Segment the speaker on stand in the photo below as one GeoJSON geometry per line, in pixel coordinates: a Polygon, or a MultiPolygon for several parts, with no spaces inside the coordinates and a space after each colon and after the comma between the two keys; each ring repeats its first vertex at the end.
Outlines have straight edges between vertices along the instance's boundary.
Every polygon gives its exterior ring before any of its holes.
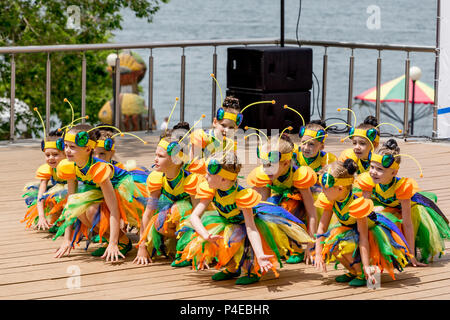
{"type": "Polygon", "coordinates": [[[239,99],[242,108],[251,103],[264,100],[275,100],[276,104],[261,104],[250,107],[245,111],[241,128],[246,126],[269,130],[273,129],[282,130],[288,126],[294,127],[293,133],[298,132],[301,125],[301,118],[290,110],[282,108],[286,105],[299,111],[307,123],[310,118],[310,108],[312,81],[312,49],[301,47],[254,46],[228,48],[227,71],[227,95],[231,95],[239,99]]]}

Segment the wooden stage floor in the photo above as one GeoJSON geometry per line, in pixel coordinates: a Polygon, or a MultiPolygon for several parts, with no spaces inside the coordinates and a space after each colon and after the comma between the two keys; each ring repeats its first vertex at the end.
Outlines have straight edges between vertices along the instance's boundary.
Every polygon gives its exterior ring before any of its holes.
{"type": "MultiPolygon", "coordinates": [[[[112,264],[90,256],[90,252],[99,245],[91,245],[87,252],[83,250],[84,242],[67,257],[56,259],[52,256],[63,239],[52,241],[49,232],[27,230],[20,222],[27,208],[21,196],[25,184],[33,180],[35,170],[44,162],[39,142],[33,141],[0,145],[0,187],[0,299],[77,299],[81,300],[102,299],[190,299],[194,300],[287,299],[301,300],[306,299],[450,299],[450,242],[446,241],[446,255],[432,263],[429,267],[419,268],[407,267],[403,273],[396,273],[397,280],[393,281],[388,275],[382,274],[381,288],[374,290],[366,288],[352,288],[345,284],[337,284],[333,278],[343,272],[341,265],[336,271],[330,264],[327,273],[318,273],[314,268],[303,263],[295,265],[283,264],[278,280],[271,272],[258,283],[247,286],[236,286],[233,281],[213,282],[210,277],[217,270],[194,271],[189,268],[171,268],[169,259],[159,258],[150,266],[138,266],[132,263],[137,249],[132,250],[124,261],[112,264]],[[72,288],[78,273],[80,288],[72,288]]],[[[438,204],[450,219],[450,144],[427,143],[423,141],[405,142],[399,140],[402,152],[415,156],[423,166],[424,178],[419,178],[419,172],[413,161],[403,158],[400,175],[417,178],[422,190],[435,192],[438,196],[438,204]]],[[[139,164],[149,168],[153,162],[153,154],[157,141],[156,135],[140,135],[150,143],[146,145],[125,136],[118,144],[118,160],[127,160],[127,154],[139,164]]],[[[345,147],[351,147],[349,142],[342,144],[337,136],[330,136],[325,150],[338,154],[345,147]]],[[[241,174],[246,175],[254,166],[246,165],[241,174]]]]}

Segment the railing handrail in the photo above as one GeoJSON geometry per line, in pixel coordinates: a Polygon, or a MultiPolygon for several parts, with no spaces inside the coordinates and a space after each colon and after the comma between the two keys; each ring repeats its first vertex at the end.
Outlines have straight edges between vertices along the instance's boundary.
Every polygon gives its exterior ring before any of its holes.
{"type": "MultiPolygon", "coordinates": [[[[105,50],[136,49],[148,49],[178,47],[183,48],[201,46],[223,46],[238,45],[261,44],[280,44],[280,38],[262,38],[258,39],[230,39],[183,41],[155,42],[129,43],[113,43],[91,44],[52,45],[36,46],[16,46],[0,47],[0,54],[36,53],[41,52],[49,53],[54,52],[79,51],[82,52],[86,51],[105,50]]],[[[384,50],[395,51],[418,52],[428,52],[432,53],[436,52],[436,47],[432,46],[424,46],[393,44],[371,43],[345,42],[343,41],[328,41],[306,40],[299,40],[300,45],[306,45],[326,47],[336,47],[354,49],[361,49],[384,50]]],[[[297,40],[293,39],[286,39],[285,44],[298,44],[297,40]]]]}
{"type": "MultiPolygon", "coordinates": [[[[10,139],[14,140],[15,127],[14,123],[15,115],[14,105],[15,91],[15,55],[23,53],[47,53],[46,106],[46,126],[50,127],[50,105],[51,69],[50,54],[56,52],[79,52],[83,54],[82,63],[82,103],[81,114],[85,117],[86,69],[85,51],[132,49],[145,49],[150,50],[149,65],[148,127],[150,131],[153,114],[153,59],[152,50],[158,48],[182,48],[183,52],[181,64],[181,84],[180,119],[184,119],[185,61],[184,50],[188,47],[214,47],[213,64],[213,73],[217,74],[217,60],[216,47],[221,46],[248,45],[263,45],[268,44],[281,45],[280,38],[261,38],[257,39],[227,39],[205,40],[192,40],[161,42],[123,43],[79,44],[48,45],[38,46],[8,46],[0,47],[0,55],[11,54],[11,89],[10,128],[10,139]]],[[[353,91],[353,73],[354,57],[353,53],[354,49],[378,50],[377,68],[377,92],[380,92],[381,68],[381,51],[401,51],[406,52],[407,56],[405,63],[405,94],[404,119],[404,133],[406,138],[408,131],[408,95],[410,52],[423,52],[435,54],[436,64],[440,56],[438,47],[395,44],[369,43],[364,43],[336,41],[301,40],[287,39],[283,43],[306,46],[318,46],[326,49],[323,57],[322,110],[321,119],[325,119],[326,101],[327,69],[328,54],[327,49],[331,47],[352,49],[352,55],[350,59],[349,75],[349,90],[348,99],[350,104],[353,91]]],[[[212,102],[212,114],[214,117],[216,104],[215,89],[215,84],[213,81],[212,102]]],[[[376,108],[377,119],[379,119],[380,109],[380,98],[378,93],[376,108]]],[[[433,126],[433,137],[437,131],[437,124],[436,117],[434,117],[433,126]]],[[[115,101],[119,101],[119,89],[115,93],[115,101]]],[[[117,67],[115,77],[120,80],[119,68],[117,67]]],[[[119,58],[116,58],[116,65],[119,66],[119,58]]],[[[434,114],[437,114],[437,108],[435,104],[434,114]]],[[[114,104],[115,111],[120,109],[114,104]]]]}

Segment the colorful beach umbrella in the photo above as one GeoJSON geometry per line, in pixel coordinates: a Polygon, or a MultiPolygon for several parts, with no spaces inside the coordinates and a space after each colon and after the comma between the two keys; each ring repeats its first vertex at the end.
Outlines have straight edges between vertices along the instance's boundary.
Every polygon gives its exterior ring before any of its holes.
{"type": "MultiPolygon", "coordinates": [[[[380,102],[404,102],[405,98],[405,77],[404,75],[392,80],[385,83],[380,86],[380,102]]],[[[415,104],[434,104],[434,89],[426,83],[420,81],[416,81],[415,92],[415,104]]],[[[355,99],[370,101],[376,102],[376,86],[356,96],[355,99]]],[[[410,80],[409,89],[409,102],[412,103],[412,98],[413,82],[414,81],[410,80]]]]}

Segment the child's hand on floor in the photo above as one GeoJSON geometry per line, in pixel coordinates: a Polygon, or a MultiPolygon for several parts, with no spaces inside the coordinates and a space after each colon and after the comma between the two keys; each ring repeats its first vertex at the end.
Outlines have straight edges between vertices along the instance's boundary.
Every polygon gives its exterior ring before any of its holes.
{"type": "Polygon", "coordinates": [[[152,260],[149,255],[146,247],[144,246],[139,246],[138,252],[136,257],[133,262],[134,263],[140,265],[140,264],[145,265],[151,264],[152,262],[152,260]]]}
{"type": "Polygon", "coordinates": [[[305,261],[306,265],[310,265],[309,264],[313,265],[314,263],[314,256],[310,249],[313,247],[313,244],[308,244],[306,249],[305,252],[305,261]]]}
{"type": "Polygon", "coordinates": [[[46,217],[43,217],[39,216],[39,219],[37,225],[35,227],[36,230],[44,230],[42,231],[49,229],[51,226],[45,218],[46,217]]]}
{"type": "Polygon", "coordinates": [[[273,256],[274,255],[262,255],[257,258],[260,269],[263,273],[266,272],[271,269],[273,265],[270,260],[273,256]]]}
{"type": "Polygon", "coordinates": [[[64,241],[60,247],[56,252],[54,256],[56,258],[60,258],[66,255],[68,256],[72,248],[71,242],[66,240],[64,240],[64,241]]]}
{"type": "Polygon", "coordinates": [[[108,247],[106,248],[105,252],[101,258],[106,258],[106,262],[110,261],[113,262],[118,261],[120,255],[123,259],[124,258],[126,257],[120,252],[117,244],[109,243],[108,247]]]}
{"type": "Polygon", "coordinates": [[[426,264],[416,261],[418,260],[414,257],[412,257],[411,259],[410,257],[410,262],[413,267],[426,267],[430,265],[426,264]]]}
{"type": "Polygon", "coordinates": [[[327,272],[326,265],[321,254],[317,254],[317,252],[314,260],[314,264],[313,264],[316,269],[321,272],[327,272]]]}

